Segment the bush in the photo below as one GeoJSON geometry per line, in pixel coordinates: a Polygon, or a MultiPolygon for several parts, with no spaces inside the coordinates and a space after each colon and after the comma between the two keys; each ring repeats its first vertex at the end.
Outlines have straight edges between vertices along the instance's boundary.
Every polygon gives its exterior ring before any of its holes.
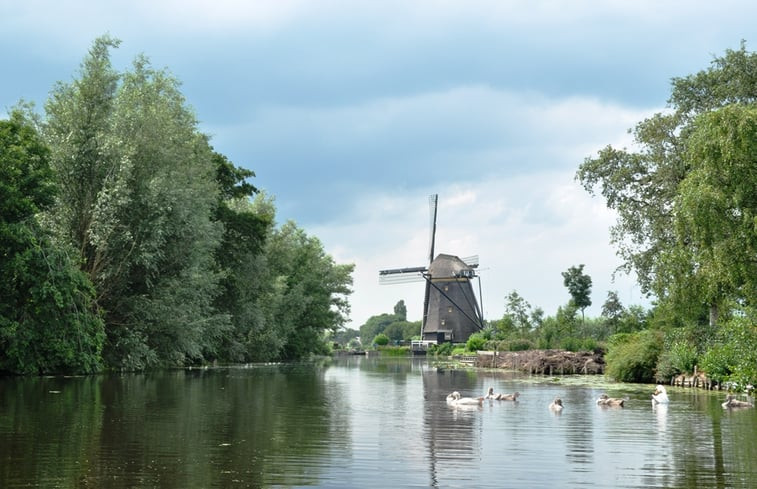
{"type": "Polygon", "coordinates": [[[383,333],[379,333],[379,334],[375,336],[372,343],[378,346],[386,346],[389,342],[389,337],[383,333]]]}
{"type": "Polygon", "coordinates": [[[724,325],[719,332],[717,343],[713,346],[703,355],[700,366],[714,380],[721,382],[729,381],[741,385],[757,382],[757,330],[755,326],[754,311],[751,314],[743,317],[735,317],[724,325]]]}
{"type": "Polygon", "coordinates": [[[466,350],[471,352],[475,352],[483,349],[487,342],[487,340],[482,333],[473,333],[469,338],[466,343],[466,350]]]}
{"type": "Polygon", "coordinates": [[[432,345],[427,352],[438,356],[450,356],[454,347],[453,343],[442,343],[440,344],[432,345]]]}
{"type": "Polygon", "coordinates": [[[662,351],[663,335],[660,331],[646,330],[641,332],[626,334],[616,334],[610,338],[609,348],[606,357],[606,373],[617,381],[628,382],[654,382],[656,377],[656,367],[662,351]]]}

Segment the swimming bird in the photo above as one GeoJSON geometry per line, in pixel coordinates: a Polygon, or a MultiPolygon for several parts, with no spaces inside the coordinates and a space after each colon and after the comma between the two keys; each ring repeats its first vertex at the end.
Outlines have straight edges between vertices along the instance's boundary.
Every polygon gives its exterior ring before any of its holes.
{"type": "Polygon", "coordinates": [[[734,398],[734,396],[730,394],[726,396],[726,401],[722,405],[723,409],[740,408],[750,408],[755,406],[751,403],[746,401],[742,401],[734,398]]]}
{"type": "Polygon", "coordinates": [[[666,390],[664,386],[658,384],[656,387],[652,397],[653,404],[665,404],[669,403],[669,399],[667,395],[666,390]]]}
{"type": "Polygon", "coordinates": [[[555,412],[560,412],[562,411],[564,406],[563,405],[561,398],[557,397],[550,403],[549,408],[551,410],[555,412]]]}
{"type": "Polygon", "coordinates": [[[458,406],[462,406],[481,405],[485,397],[479,397],[475,398],[471,397],[462,397],[458,391],[455,391],[447,396],[446,401],[449,405],[458,406]]]}
{"type": "Polygon", "coordinates": [[[520,393],[516,391],[516,392],[509,394],[498,394],[496,399],[498,400],[509,401],[517,401],[517,399],[520,395],[520,393]]]}
{"type": "Polygon", "coordinates": [[[611,398],[607,396],[607,394],[602,393],[596,402],[597,405],[611,407],[623,407],[625,399],[615,398],[611,398]]]}
{"type": "Polygon", "coordinates": [[[490,387],[484,399],[500,400],[517,401],[517,397],[521,395],[518,391],[510,394],[502,394],[504,393],[495,394],[493,387],[490,387]]]}

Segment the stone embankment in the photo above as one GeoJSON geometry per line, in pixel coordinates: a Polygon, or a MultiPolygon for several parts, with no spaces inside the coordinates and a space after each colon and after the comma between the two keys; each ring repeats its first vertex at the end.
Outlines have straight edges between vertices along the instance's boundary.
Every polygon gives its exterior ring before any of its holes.
{"type": "Polygon", "coordinates": [[[564,350],[526,350],[517,352],[503,351],[499,352],[491,351],[478,351],[475,363],[476,367],[491,368],[499,368],[522,371],[531,374],[561,375],[570,374],[603,374],[605,366],[603,354],[593,352],[572,352],[564,350]]]}

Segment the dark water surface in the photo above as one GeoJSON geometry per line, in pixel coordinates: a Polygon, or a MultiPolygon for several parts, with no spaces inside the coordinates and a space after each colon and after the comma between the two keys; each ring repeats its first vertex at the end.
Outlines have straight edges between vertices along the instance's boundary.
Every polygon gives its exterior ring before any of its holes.
{"type": "Polygon", "coordinates": [[[269,365],[69,378],[0,378],[0,488],[42,487],[47,488],[256,488],[285,487],[355,488],[462,487],[472,488],[547,487],[572,488],[706,488],[757,487],[757,410],[725,411],[720,406],[724,394],[684,389],[670,389],[671,404],[665,409],[653,409],[650,400],[652,387],[605,384],[597,377],[532,377],[497,371],[441,370],[423,360],[350,357],[317,364],[269,365]],[[447,406],[444,396],[456,389],[464,395],[482,395],[490,385],[498,392],[520,391],[519,403],[487,401],[481,408],[458,409],[447,406]],[[599,408],[594,401],[603,392],[628,399],[626,408],[599,408]],[[559,416],[546,409],[555,396],[562,397],[566,407],[559,416]]]}

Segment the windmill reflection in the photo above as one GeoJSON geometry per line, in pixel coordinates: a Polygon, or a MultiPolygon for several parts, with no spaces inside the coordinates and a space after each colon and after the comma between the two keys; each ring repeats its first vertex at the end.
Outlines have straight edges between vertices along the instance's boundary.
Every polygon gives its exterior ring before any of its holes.
{"type": "Polygon", "coordinates": [[[447,405],[446,396],[453,391],[458,391],[467,396],[476,397],[483,394],[476,392],[477,386],[476,377],[467,372],[458,370],[439,370],[429,365],[422,373],[424,398],[426,407],[423,412],[424,419],[423,432],[424,441],[428,449],[430,486],[449,485],[461,468],[478,464],[481,454],[482,412],[486,406],[474,405],[447,405]]]}

